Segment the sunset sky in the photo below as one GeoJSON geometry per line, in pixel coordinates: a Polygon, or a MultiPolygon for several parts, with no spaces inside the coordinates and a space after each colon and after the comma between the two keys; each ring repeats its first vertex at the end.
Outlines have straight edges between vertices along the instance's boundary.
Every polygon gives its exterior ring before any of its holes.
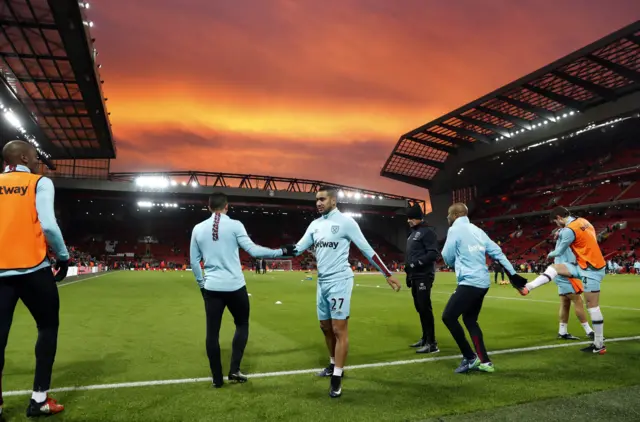
{"type": "Polygon", "coordinates": [[[164,170],[203,170],[311,178],[423,198],[426,191],[380,177],[378,172],[401,134],[473,100],[640,18],[640,0],[577,1],[525,0],[475,1],[367,0],[93,0],[87,15],[96,23],[91,32],[96,39],[104,91],[118,149],[111,171],[164,170]]]}

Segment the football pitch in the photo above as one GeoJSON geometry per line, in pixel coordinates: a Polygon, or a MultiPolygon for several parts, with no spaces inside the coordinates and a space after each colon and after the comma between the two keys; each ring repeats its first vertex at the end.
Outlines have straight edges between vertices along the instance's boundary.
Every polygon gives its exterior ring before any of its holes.
{"type": "MultiPolygon", "coordinates": [[[[77,281],[70,279],[60,284],[61,322],[57,355],[53,377],[54,397],[66,406],[66,410],[50,420],[81,421],[242,421],[267,420],[290,421],[341,420],[356,421],[440,421],[615,420],[639,420],[640,368],[640,276],[608,276],[602,285],[601,308],[604,314],[608,353],[604,356],[583,354],[578,350],[588,341],[572,312],[568,330],[584,342],[556,341],[558,300],[555,284],[548,284],[522,299],[511,286],[492,285],[479,318],[487,347],[493,354],[496,373],[453,374],[460,360],[458,349],[439,318],[456,282],[451,273],[438,273],[432,295],[440,353],[420,356],[407,346],[420,338],[419,323],[407,286],[395,294],[380,275],[356,275],[350,319],[350,350],[341,399],[328,398],[328,380],[312,375],[329,361],[316,316],[315,279],[307,281],[305,272],[260,274],[246,273],[251,305],[250,336],[241,370],[252,377],[246,385],[227,384],[221,389],[212,389],[205,349],[204,303],[191,272],[114,272],[77,281]]],[[[24,414],[31,389],[34,366],[35,323],[22,304],[17,307],[7,349],[2,385],[5,395],[4,413],[8,421],[26,420],[24,414]]],[[[228,372],[233,323],[227,310],[224,317],[221,339],[224,372],[228,372]]]]}

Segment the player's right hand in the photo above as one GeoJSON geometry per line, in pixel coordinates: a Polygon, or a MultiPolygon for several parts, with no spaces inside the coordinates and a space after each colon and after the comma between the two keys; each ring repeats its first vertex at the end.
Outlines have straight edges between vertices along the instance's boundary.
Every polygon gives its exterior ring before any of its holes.
{"type": "Polygon", "coordinates": [[[67,276],[69,265],[69,261],[68,259],[66,260],[57,260],[54,267],[57,272],[54,276],[54,279],[56,283],[62,281],[67,276]]]}
{"type": "Polygon", "coordinates": [[[293,256],[295,255],[295,251],[296,245],[292,244],[288,244],[281,247],[284,256],[293,256]]]}
{"type": "Polygon", "coordinates": [[[397,292],[400,291],[401,287],[401,284],[392,276],[390,277],[388,277],[387,280],[388,284],[392,287],[393,290],[397,292]]]}

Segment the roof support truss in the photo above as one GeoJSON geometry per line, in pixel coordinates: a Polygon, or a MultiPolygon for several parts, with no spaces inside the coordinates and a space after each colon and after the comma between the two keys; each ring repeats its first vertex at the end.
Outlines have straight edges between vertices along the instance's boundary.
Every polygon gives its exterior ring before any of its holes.
{"type": "Polygon", "coordinates": [[[420,139],[412,136],[407,136],[403,139],[409,140],[413,142],[445,152],[452,154],[457,153],[457,148],[446,145],[441,144],[427,140],[420,139]]]}
{"type": "Polygon", "coordinates": [[[567,81],[573,84],[581,87],[609,101],[615,101],[617,97],[614,91],[610,89],[587,80],[582,79],[575,76],[559,70],[555,70],[551,72],[551,73],[558,77],[567,81]]]}
{"type": "Polygon", "coordinates": [[[530,130],[531,128],[531,122],[521,118],[482,106],[478,106],[474,108],[488,115],[494,116],[503,120],[508,121],[515,125],[521,127],[519,128],[530,130]]]}
{"type": "Polygon", "coordinates": [[[634,70],[610,61],[591,54],[586,57],[592,61],[620,75],[630,80],[632,80],[636,83],[640,83],[640,72],[634,70]]]}
{"type": "Polygon", "coordinates": [[[489,144],[491,142],[490,138],[483,134],[467,129],[451,125],[444,123],[440,123],[439,126],[455,132],[461,135],[466,136],[472,137],[478,141],[489,144]]]}
{"type": "Polygon", "coordinates": [[[444,168],[444,163],[424,158],[410,155],[408,154],[398,152],[397,151],[396,156],[401,157],[414,162],[426,165],[440,169],[444,168]]]}
{"type": "Polygon", "coordinates": [[[500,95],[495,97],[502,101],[527,111],[535,114],[542,118],[546,119],[550,121],[555,122],[555,118],[554,113],[546,109],[532,105],[528,103],[505,96],[500,95]]]}
{"type": "Polygon", "coordinates": [[[480,120],[461,115],[458,118],[463,121],[483,128],[497,133],[503,136],[510,136],[509,129],[504,127],[480,120]]]}
{"type": "Polygon", "coordinates": [[[577,111],[582,111],[583,108],[579,102],[569,97],[552,91],[547,89],[543,88],[530,84],[524,84],[523,86],[527,89],[531,91],[544,96],[554,101],[577,111]]]}

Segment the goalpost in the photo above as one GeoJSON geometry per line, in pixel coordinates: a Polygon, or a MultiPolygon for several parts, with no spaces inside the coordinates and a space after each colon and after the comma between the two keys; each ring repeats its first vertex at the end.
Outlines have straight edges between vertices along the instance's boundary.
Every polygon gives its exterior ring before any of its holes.
{"type": "Polygon", "coordinates": [[[269,271],[291,271],[292,269],[292,260],[275,260],[265,259],[265,262],[269,271]]]}

